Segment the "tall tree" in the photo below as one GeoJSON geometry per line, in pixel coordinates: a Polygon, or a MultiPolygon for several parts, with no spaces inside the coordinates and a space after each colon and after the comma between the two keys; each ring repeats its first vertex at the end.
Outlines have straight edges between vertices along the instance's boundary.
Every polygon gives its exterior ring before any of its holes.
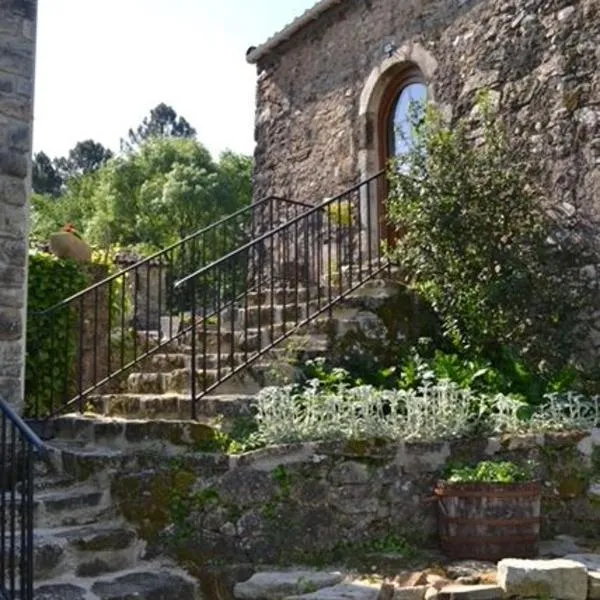
{"type": "Polygon", "coordinates": [[[140,146],[143,142],[153,138],[194,138],[196,135],[196,131],[184,117],[178,115],[176,111],[170,106],[162,102],[150,111],[149,117],[145,117],[142,122],[135,130],[130,129],[128,135],[128,140],[121,140],[122,149],[130,151],[140,146]]]}
{"type": "Polygon", "coordinates": [[[64,180],[92,173],[96,171],[110,160],[114,156],[112,151],[94,140],[89,139],[77,143],[74,148],[70,150],[67,157],[55,160],[56,165],[62,174],[64,180]]]}
{"type": "Polygon", "coordinates": [[[42,151],[34,155],[32,169],[32,181],[33,189],[36,194],[41,194],[53,197],[59,197],[64,181],[59,171],[56,167],[55,162],[51,160],[47,154],[42,151]]]}

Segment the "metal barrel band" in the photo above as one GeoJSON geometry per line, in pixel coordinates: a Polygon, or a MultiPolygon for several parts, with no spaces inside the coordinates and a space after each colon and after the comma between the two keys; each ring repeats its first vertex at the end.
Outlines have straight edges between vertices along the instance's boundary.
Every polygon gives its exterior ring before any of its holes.
{"type": "Polygon", "coordinates": [[[497,498],[529,498],[538,496],[541,493],[539,488],[530,488],[510,490],[499,490],[495,491],[485,490],[466,490],[464,489],[456,490],[440,488],[435,488],[435,494],[440,498],[488,498],[492,499],[497,498]]]}
{"type": "Polygon", "coordinates": [[[487,525],[500,527],[501,526],[515,526],[534,525],[540,523],[540,517],[533,517],[509,519],[495,519],[479,517],[478,518],[464,517],[451,517],[444,515],[439,515],[440,521],[445,524],[462,524],[487,525]]]}
{"type": "Polygon", "coordinates": [[[473,544],[477,545],[490,544],[495,544],[500,545],[514,543],[532,544],[537,543],[538,539],[537,535],[507,535],[503,536],[493,535],[486,536],[482,535],[472,536],[448,536],[440,533],[440,539],[442,543],[449,546],[455,546],[461,544],[473,544]]]}

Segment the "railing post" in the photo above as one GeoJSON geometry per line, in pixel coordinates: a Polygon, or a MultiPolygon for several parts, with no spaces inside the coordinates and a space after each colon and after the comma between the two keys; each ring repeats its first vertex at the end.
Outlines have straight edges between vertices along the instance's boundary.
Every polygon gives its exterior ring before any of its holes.
{"type": "Polygon", "coordinates": [[[33,600],[34,557],[33,550],[33,512],[34,462],[36,453],[44,454],[45,450],[43,444],[36,435],[8,404],[0,398],[0,600],[33,600]]]}
{"type": "Polygon", "coordinates": [[[190,281],[191,293],[191,375],[190,389],[191,397],[191,417],[195,422],[197,419],[197,409],[196,405],[197,389],[197,373],[196,368],[197,346],[196,313],[197,314],[196,280],[195,278],[190,281]]]}

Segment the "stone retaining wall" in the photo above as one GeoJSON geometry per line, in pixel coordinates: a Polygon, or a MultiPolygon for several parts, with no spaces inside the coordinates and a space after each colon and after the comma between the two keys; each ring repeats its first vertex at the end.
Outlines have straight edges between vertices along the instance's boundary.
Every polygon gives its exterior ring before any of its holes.
{"type": "Polygon", "coordinates": [[[600,533],[600,429],[588,434],[541,435],[498,439],[463,440],[454,442],[385,444],[358,442],[305,444],[267,449],[223,460],[189,461],[182,457],[170,465],[141,473],[122,474],[114,483],[113,493],[127,518],[135,523],[152,545],[166,543],[179,558],[199,566],[210,563],[235,562],[270,563],[324,560],[343,550],[358,551],[366,542],[384,538],[392,534],[419,546],[436,545],[436,503],[432,491],[443,469],[452,461],[476,461],[486,459],[535,460],[544,485],[542,530],[545,537],[561,533],[591,536],[600,533]]]}

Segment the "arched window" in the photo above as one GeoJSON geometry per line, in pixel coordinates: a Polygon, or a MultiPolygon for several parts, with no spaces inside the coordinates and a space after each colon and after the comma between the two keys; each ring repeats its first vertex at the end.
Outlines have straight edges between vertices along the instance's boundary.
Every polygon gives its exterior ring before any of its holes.
{"type": "Polygon", "coordinates": [[[413,115],[414,107],[423,106],[427,98],[427,88],[422,75],[418,69],[412,68],[401,71],[389,84],[382,100],[379,118],[379,131],[381,168],[385,167],[389,160],[405,153],[409,150],[414,135],[413,126],[413,115]]]}
{"type": "Polygon", "coordinates": [[[415,108],[422,107],[427,97],[427,88],[423,83],[415,82],[407,85],[402,88],[399,93],[388,119],[389,153],[390,157],[398,156],[406,152],[410,149],[411,142],[413,138],[413,120],[415,108]]]}

